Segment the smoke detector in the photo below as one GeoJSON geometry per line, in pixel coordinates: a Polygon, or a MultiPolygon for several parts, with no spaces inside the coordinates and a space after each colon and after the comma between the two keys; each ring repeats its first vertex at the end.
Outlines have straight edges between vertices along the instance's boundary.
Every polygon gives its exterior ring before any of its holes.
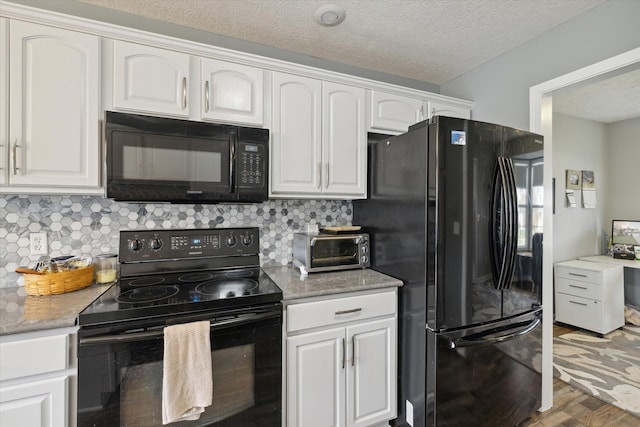
{"type": "Polygon", "coordinates": [[[332,5],[324,5],[317,9],[314,15],[314,21],[321,25],[326,26],[334,26],[339,24],[345,20],[346,14],[345,10],[341,6],[330,4],[332,5]]]}

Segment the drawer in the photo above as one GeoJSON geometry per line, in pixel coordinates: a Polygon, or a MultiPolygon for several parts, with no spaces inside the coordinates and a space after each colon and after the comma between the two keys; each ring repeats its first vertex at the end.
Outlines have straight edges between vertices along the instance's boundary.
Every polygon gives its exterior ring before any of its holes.
{"type": "Polygon", "coordinates": [[[573,279],[559,278],[556,283],[557,291],[566,294],[602,301],[603,299],[603,288],[601,285],[593,283],[579,281],[573,279]]]}
{"type": "Polygon", "coordinates": [[[361,320],[384,315],[394,315],[397,311],[396,292],[385,292],[373,294],[347,297],[289,305],[287,309],[287,331],[292,332],[311,328],[329,326],[336,324],[361,320]]]}
{"type": "Polygon", "coordinates": [[[0,343],[0,380],[6,380],[61,370],[67,369],[68,365],[68,335],[58,335],[5,342],[0,343]]]}
{"type": "Polygon", "coordinates": [[[557,277],[564,278],[586,282],[594,283],[598,283],[598,284],[602,282],[602,272],[597,270],[581,269],[573,267],[558,265],[557,268],[557,277]]]}
{"type": "Polygon", "coordinates": [[[596,332],[601,332],[602,326],[602,303],[594,300],[561,293],[556,293],[556,320],[565,323],[573,325],[596,332]]]}

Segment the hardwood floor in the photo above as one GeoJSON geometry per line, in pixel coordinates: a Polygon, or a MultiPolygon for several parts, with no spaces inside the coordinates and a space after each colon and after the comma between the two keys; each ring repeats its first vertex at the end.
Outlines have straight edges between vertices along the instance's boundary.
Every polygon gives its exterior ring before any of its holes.
{"type": "MultiPolygon", "coordinates": [[[[589,427],[640,427],[640,418],[630,414],[612,405],[606,403],[554,377],[554,403],[553,408],[542,413],[537,413],[522,426],[531,427],[589,427]]],[[[574,328],[558,324],[554,324],[554,337],[574,330],[574,328]]]]}

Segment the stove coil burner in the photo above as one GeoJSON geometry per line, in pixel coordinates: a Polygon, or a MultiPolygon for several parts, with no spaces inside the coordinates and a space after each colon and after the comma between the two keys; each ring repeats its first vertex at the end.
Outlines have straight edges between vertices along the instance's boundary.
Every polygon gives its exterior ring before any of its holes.
{"type": "Polygon", "coordinates": [[[176,286],[166,286],[145,287],[129,290],[122,293],[116,297],[116,302],[134,304],[142,303],[146,303],[169,298],[179,292],[179,288],[176,286]]]}
{"type": "Polygon", "coordinates": [[[142,278],[134,279],[128,282],[128,285],[132,287],[142,287],[160,284],[161,283],[165,281],[164,277],[144,277],[142,278]]]}
{"type": "Polygon", "coordinates": [[[236,280],[225,280],[205,282],[197,286],[195,291],[205,295],[214,295],[219,297],[217,298],[232,298],[245,295],[250,295],[252,290],[258,287],[258,283],[254,280],[248,279],[240,279],[236,280]]]}
{"type": "Polygon", "coordinates": [[[188,283],[198,282],[202,282],[210,279],[214,276],[210,273],[204,272],[202,273],[192,273],[181,276],[178,279],[179,282],[188,283]]]}

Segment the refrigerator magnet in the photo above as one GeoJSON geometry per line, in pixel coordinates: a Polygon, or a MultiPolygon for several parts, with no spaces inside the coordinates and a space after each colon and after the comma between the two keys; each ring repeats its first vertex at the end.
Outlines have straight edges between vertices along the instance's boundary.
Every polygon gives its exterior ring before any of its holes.
{"type": "Polygon", "coordinates": [[[465,131],[457,131],[455,130],[451,132],[451,140],[453,145],[466,145],[466,138],[465,131]]]}

